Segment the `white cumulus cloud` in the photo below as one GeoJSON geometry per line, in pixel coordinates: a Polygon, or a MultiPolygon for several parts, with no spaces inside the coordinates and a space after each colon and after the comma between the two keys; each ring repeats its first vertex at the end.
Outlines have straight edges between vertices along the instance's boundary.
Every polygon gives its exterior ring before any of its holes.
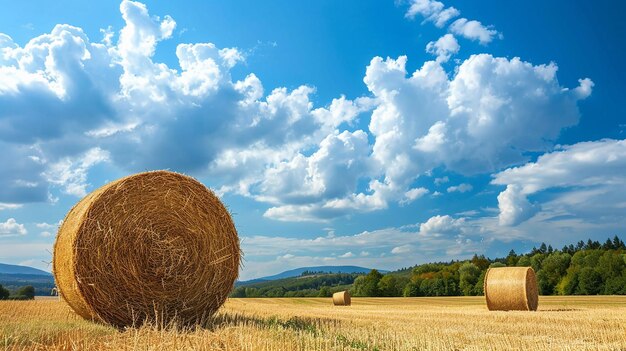
{"type": "Polygon", "coordinates": [[[448,176],[443,176],[445,177],[435,178],[434,183],[435,185],[439,186],[446,183],[450,181],[448,176]]]}
{"type": "Polygon", "coordinates": [[[466,183],[462,183],[460,184],[455,186],[451,186],[447,188],[447,192],[450,193],[455,192],[464,193],[473,190],[473,186],[470,184],[466,183]]]}
{"type": "MultiPolygon", "coordinates": [[[[434,0],[410,0],[410,5],[405,15],[408,18],[413,18],[417,15],[421,15],[427,21],[433,22],[437,27],[442,28],[448,21],[459,16],[462,13],[454,7],[447,7],[441,2],[434,0]]],[[[451,23],[448,30],[452,33],[470,40],[478,41],[483,45],[490,43],[495,37],[501,34],[490,26],[486,26],[477,20],[470,20],[466,18],[460,18],[451,23]]],[[[443,62],[448,60],[451,54],[458,52],[458,44],[451,34],[448,34],[436,42],[430,42],[427,47],[427,51],[437,55],[439,60],[443,62]]]]}
{"type": "Polygon", "coordinates": [[[622,221],[624,208],[626,208],[626,194],[623,190],[626,186],[626,140],[615,140],[608,139],[592,142],[581,142],[573,145],[563,146],[555,151],[540,156],[536,162],[531,162],[519,167],[510,168],[495,174],[491,183],[508,186],[498,197],[500,212],[500,225],[515,225],[527,220],[530,216],[538,211],[540,205],[543,212],[547,211],[559,216],[570,216],[590,221],[602,221],[606,223],[617,223],[622,221]],[[546,190],[556,191],[551,200],[543,204],[531,204],[528,197],[546,190]]]}
{"type": "Polygon", "coordinates": [[[400,204],[406,204],[410,203],[419,198],[429,193],[429,190],[425,188],[421,187],[419,188],[413,188],[409,190],[405,193],[404,197],[405,198],[400,201],[400,204]]]}
{"type": "Polygon", "coordinates": [[[485,45],[491,42],[498,33],[497,31],[488,27],[484,26],[481,22],[474,20],[469,20],[465,18],[460,18],[453,22],[450,26],[450,31],[455,34],[459,35],[471,40],[475,40],[480,42],[480,44],[485,45]]]}
{"type": "Polygon", "coordinates": [[[95,165],[104,162],[108,162],[110,158],[109,153],[99,148],[94,148],[89,150],[82,155],[76,158],[71,158],[67,157],[49,166],[48,170],[44,174],[48,182],[62,187],[64,192],[71,195],[82,197],[87,194],[87,173],[90,168],[95,165]]]}
{"type": "Polygon", "coordinates": [[[392,254],[403,254],[411,252],[413,249],[412,245],[406,244],[408,245],[397,246],[399,247],[394,247],[391,251],[392,254]]]}
{"type": "Polygon", "coordinates": [[[436,56],[438,62],[445,62],[449,60],[452,55],[456,54],[460,50],[460,46],[457,41],[455,37],[451,34],[445,34],[436,41],[432,41],[427,44],[425,51],[436,56]]]}
{"type": "Polygon", "coordinates": [[[413,18],[418,14],[424,17],[426,21],[431,21],[438,27],[442,27],[451,19],[460,15],[460,11],[453,7],[445,8],[445,5],[441,2],[433,0],[411,0],[409,8],[406,13],[406,17],[413,18]]]}
{"type": "Polygon", "coordinates": [[[448,215],[437,215],[430,218],[425,222],[420,224],[420,233],[426,235],[432,235],[436,236],[444,234],[457,233],[461,230],[466,221],[463,218],[459,219],[455,219],[448,215]]]}
{"type": "Polygon", "coordinates": [[[519,185],[515,184],[507,185],[506,190],[500,193],[497,198],[498,199],[499,217],[499,224],[505,226],[511,226],[516,225],[532,217],[538,210],[538,205],[534,205],[530,203],[525,194],[522,193],[519,185]]]}
{"type": "Polygon", "coordinates": [[[4,222],[0,222],[0,236],[7,235],[23,235],[27,234],[27,231],[24,225],[19,223],[13,218],[9,218],[4,222]]]}

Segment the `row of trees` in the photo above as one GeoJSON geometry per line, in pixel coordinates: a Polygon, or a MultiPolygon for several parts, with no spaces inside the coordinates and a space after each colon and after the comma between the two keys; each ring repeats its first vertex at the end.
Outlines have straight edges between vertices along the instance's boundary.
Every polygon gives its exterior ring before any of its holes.
{"type": "Polygon", "coordinates": [[[25,286],[19,289],[12,294],[9,290],[0,285],[0,300],[29,300],[34,299],[35,294],[35,290],[33,286],[25,286]]]}
{"type": "Polygon", "coordinates": [[[299,277],[258,283],[237,287],[230,296],[235,297],[329,297],[334,292],[349,289],[354,296],[436,296],[483,295],[483,279],[488,268],[508,266],[530,266],[535,270],[541,295],[561,295],[626,294],[626,246],[620,238],[616,236],[603,243],[590,240],[566,246],[559,250],[545,244],[533,249],[528,253],[519,255],[512,249],[506,257],[494,259],[476,255],[470,260],[423,264],[403,269],[383,275],[374,269],[369,274],[322,274],[318,272],[305,272],[299,277]]]}
{"type": "Polygon", "coordinates": [[[383,275],[373,269],[369,274],[356,278],[351,290],[354,296],[428,296],[483,295],[483,279],[488,268],[508,266],[531,266],[536,272],[540,295],[584,295],[607,294],[626,294],[626,247],[621,239],[616,236],[602,244],[596,241],[580,242],[575,245],[564,246],[560,251],[544,244],[538,248],[534,248],[528,254],[520,255],[511,250],[507,257],[491,260],[483,256],[474,256],[471,260],[424,264],[413,267],[407,275],[407,270],[383,275]]]}
{"type": "Polygon", "coordinates": [[[318,271],[312,271],[306,270],[301,273],[301,276],[308,276],[324,274],[332,274],[332,272],[318,271]]]}
{"type": "Polygon", "coordinates": [[[338,274],[327,274],[305,275],[298,277],[266,282],[262,282],[236,287],[230,297],[324,297],[331,296],[333,292],[341,290],[349,289],[354,281],[360,274],[350,274],[340,273],[338,274]]]}

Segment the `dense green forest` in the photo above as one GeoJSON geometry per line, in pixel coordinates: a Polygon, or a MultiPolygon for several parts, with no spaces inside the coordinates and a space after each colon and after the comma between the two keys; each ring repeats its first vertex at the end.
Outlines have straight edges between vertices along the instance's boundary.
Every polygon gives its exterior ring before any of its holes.
{"type": "Polygon", "coordinates": [[[4,274],[0,273],[0,284],[6,289],[13,292],[19,290],[25,286],[32,286],[35,290],[35,295],[40,296],[50,296],[55,285],[53,276],[49,276],[26,274],[4,274]]]}
{"type": "Polygon", "coordinates": [[[356,273],[349,274],[343,273],[331,274],[305,271],[299,277],[254,283],[238,287],[231,293],[231,297],[319,297],[331,296],[333,292],[350,289],[356,278],[363,275],[356,273]]]}
{"type": "Polygon", "coordinates": [[[35,295],[35,288],[32,286],[24,286],[17,290],[12,293],[7,289],[0,285],[0,300],[7,300],[5,299],[14,300],[30,300],[34,299],[35,295]]]}
{"type": "Polygon", "coordinates": [[[492,259],[476,255],[470,260],[431,263],[419,265],[384,274],[374,270],[367,274],[319,274],[310,271],[298,277],[252,284],[239,287],[232,293],[231,297],[262,297],[331,296],[333,292],[349,289],[354,296],[439,296],[482,295],[484,275],[489,267],[519,266],[531,266],[536,272],[540,295],[569,295],[626,294],[626,246],[620,238],[616,236],[603,243],[591,240],[583,241],[558,249],[543,244],[525,254],[518,254],[511,250],[507,257],[492,259]]]}

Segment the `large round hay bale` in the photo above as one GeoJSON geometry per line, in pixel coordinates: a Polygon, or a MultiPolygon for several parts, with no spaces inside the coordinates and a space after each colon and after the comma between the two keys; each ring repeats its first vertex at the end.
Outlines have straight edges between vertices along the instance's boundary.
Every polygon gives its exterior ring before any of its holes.
{"type": "Polygon", "coordinates": [[[488,309],[491,310],[501,310],[505,311],[512,310],[523,310],[536,311],[538,306],[538,289],[535,274],[533,269],[529,267],[500,267],[487,269],[484,282],[484,291],[488,309]]]}
{"type": "Polygon", "coordinates": [[[108,184],[88,195],[75,205],[66,216],[58,232],[53,255],[53,273],[62,298],[82,317],[105,322],[119,327],[135,325],[147,322],[162,326],[175,322],[182,325],[200,323],[216,312],[226,299],[236,280],[240,263],[239,239],[230,214],[215,194],[193,178],[168,171],[155,171],[131,175],[108,184]]]}
{"type": "Polygon", "coordinates": [[[349,292],[350,291],[340,291],[342,292],[337,292],[333,294],[333,304],[337,306],[347,306],[351,305],[351,296],[349,292]]]}

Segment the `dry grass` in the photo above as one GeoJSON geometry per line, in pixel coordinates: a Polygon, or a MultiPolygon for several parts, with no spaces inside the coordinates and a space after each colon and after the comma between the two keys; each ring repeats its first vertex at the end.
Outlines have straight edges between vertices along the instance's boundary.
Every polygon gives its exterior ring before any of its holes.
{"type": "Polygon", "coordinates": [[[54,300],[20,301],[0,301],[0,349],[24,350],[626,350],[626,297],[541,297],[538,312],[491,312],[486,309],[483,297],[472,298],[456,297],[452,298],[354,298],[352,307],[333,307],[330,299],[304,298],[280,299],[230,299],[211,323],[203,328],[183,331],[172,328],[160,330],[147,326],[122,331],[86,321],[76,315],[62,302],[54,300]]]}

